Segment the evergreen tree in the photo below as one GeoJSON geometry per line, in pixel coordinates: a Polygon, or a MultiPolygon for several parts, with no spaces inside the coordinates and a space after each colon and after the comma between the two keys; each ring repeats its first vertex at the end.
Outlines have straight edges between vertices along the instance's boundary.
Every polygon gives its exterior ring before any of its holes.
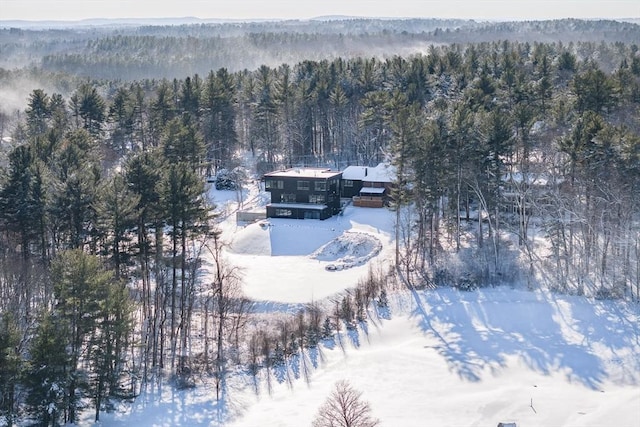
{"type": "Polygon", "coordinates": [[[55,315],[65,327],[65,351],[69,361],[67,372],[68,378],[65,391],[65,422],[73,423],[77,421],[78,413],[81,409],[81,398],[87,394],[91,396],[90,379],[102,366],[90,357],[85,357],[90,351],[91,338],[103,333],[100,323],[104,315],[104,305],[107,300],[112,283],[112,275],[103,269],[96,257],[77,249],[61,252],[52,264],[52,278],[56,300],[54,311],[55,315]]]}
{"type": "MultiPolygon", "coordinates": [[[[160,338],[163,334],[163,324],[161,317],[164,313],[164,305],[159,298],[163,295],[164,283],[160,274],[156,274],[156,286],[152,286],[152,279],[154,247],[153,239],[150,235],[150,230],[156,229],[156,238],[155,251],[156,259],[161,259],[163,254],[162,245],[163,226],[160,201],[161,162],[153,152],[144,152],[129,159],[125,166],[125,173],[127,185],[133,197],[138,199],[134,228],[136,234],[135,247],[139,270],[139,275],[141,286],[141,315],[145,320],[139,327],[141,337],[143,372],[143,381],[146,381],[149,367],[155,367],[159,363],[158,356],[161,347],[160,338]]],[[[159,271],[158,265],[155,271],[159,271]]]]}
{"type": "Polygon", "coordinates": [[[36,89],[30,94],[28,106],[26,111],[29,134],[34,138],[40,137],[44,135],[48,128],[48,122],[51,116],[51,102],[47,94],[41,89],[36,89]]]}
{"type": "Polygon", "coordinates": [[[96,219],[94,202],[100,177],[99,160],[94,142],[86,131],[78,130],[68,134],[64,141],[65,146],[58,154],[55,165],[52,197],[49,215],[51,219],[56,249],[61,248],[79,248],[89,243],[93,245],[91,238],[95,230],[96,219]]]}
{"type": "Polygon", "coordinates": [[[20,352],[21,338],[15,316],[11,313],[3,313],[0,317],[0,419],[4,418],[5,424],[11,427],[18,419],[18,403],[17,392],[21,374],[23,361],[20,352]]]}
{"type": "Polygon", "coordinates": [[[73,114],[77,123],[95,137],[101,134],[103,125],[106,117],[106,105],[104,100],[98,93],[96,88],[84,83],[71,98],[73,114]]]}
{"type": "Polygon", "coordinates": [[[38,216],[40,212],[38,208],[43,200],[34,200],[34,196],[40,196],[35,187],[39,183],[34,179],[33,168],[33,156],[29,146],[22,145],[15,148],[9,155],[9,176],[6,185],[0,189],[0,229],[3,229],[16,236],[11,249],[19,247],[24,260],[30,257],[30,245],[38,233],[38,216]]]}
{"type": "Polygon", "coordinates": [[[257,72],[256,102],[253,111],[253,124],[250,137],[253,146],[260,149],[264,159],[268,164],[275,165],[275,160],[279,151],[277,128],[277,106],[275,101],[272,71],[266,66],[261,66],[257,72]]]}
{"type": "Polygon", "coordinates": [[[425,261],[429,260],[432,267],[440,245],[440,202],[445,193],[445,189],[451,168],[450,160],[446,152],[450,136],[443,116],[427,122],[425,126],[418,130],[419,134],[411,147],[408,148],[409,157],[408,162],[411,172],[412,187],[414,190],[411,195],[417,215],[414,237],[416,250],[407,250],[408,255],[411,251],[416,258],[413,262],[417,262],[420,269],[424,272],[425,266],[425,261]]]}
{"type": "Polygon", "coordinates": [[[603,71],[592,68],[583,73],[576,75],[573,81],[574,92],[576,97],[576,106],[579,112],[591,111],[599,114],[608,112],[614,103],[613,92],[613,84],[603,71]]]}
{"type": "Polygon", "coordinates": [[[155,147],[159,146],[166,124],[170,122],[176,115],[176,108],[173,102],[174,95],[171,87],[165,80],[156,88],[156,99],[151,102],[150,110],[150,135],[151,145],[155,147]]]}
{"type": "MultiPolygon", "coordinates": [[[[386,107],[390,113],[386,116],[392,134],[391,139],[393,158],[393,164],[396,169],[396,180],[392,194],[396,212],[395,236],[396,240],[395,261],[397,266],[401,266],[401,255],[400,250],[402,242],[408,252],[411,247],[410,238],[411,234],[408,230],[405,234],[406,241],[401,242],[401,217],[402,207],[407,205],[411,199],[409,192],[412,171],[409,159],[418,142],[420,131],[421,116],[417,104],[409,104],[405,95],[396,91],[386,107]]],[[[404,260],[407,273],[411,267],[411,258],[405,255],[404,260]]]]}
{"type": "Polygon", "coordinates": [[[62,424],[67,410],[66,402],[69,379],[69,365],[70,361],[67,349],[68,338],[67,333],[67,325],[58,317],[49,312],[45,312],[41,317],[29,348],[29,362],[25,374],[23,383],[25,388],[27,409],[30,415],[42,426],[58,426],[62,424]]]}
{"type": "Polygon", "coordinates": [[[170,228],[169,234],[171,239],[171,266],[172,270],[170,295],[171,299],[171,331],[172,367],[175,367],[175,360],[177,348],[177,334],[179,329],[183,331],[189,326],[184,323],[185,319],[186,299],[192,285],[193,278],[188,278],[187,247],[187,239],[192,236],[203,235],[208,232],[208,217],[207,210],[203,196],[204,190],[204,182],[196,175],[187,163],[178,163],[168,165],[168,170],[161,184],[161,193],[163,210],[167,224],[170,228]],[[177,290],[180,283],[180,291],[177,290]],[[180,301],[176,300],[180,296],[180,301]]]}
{"type": "Polygon", "coordinates": [[[171,163],[182,163],[190,165],[194,172],[203,165],[204,144],[201,136],[190,116],[186,115],[181,118],[176,118],[167,123],[163,137],[163,153],[166,159],[171,163]]]}
{"type": "Polygon", "coordinates": [[[201,81],[200,77],[196,74],[193,78],[188,77],[182,82],[180,94],[180,109],[189,115],[194,121],[200,116],[200,107],[202,94],[201,81]]]}
{"type": "Polygon", "coordinates": [[[103,240],[103,251],[107,253],[113,265],[116,281],[121,278],[124,266],[128,264],[131,251],[127,246],[132,239],[130,232],[134,227],[137,213],[136,209],[142,196],[131,193],[123,175],[118,173],[109,179],[101,188],[97,195],[98,199],[94,205],[96,211],[98,232],[103,240]]]}
{"type": "Polygon", "coordinates": [[[126,153],[131,143],[131,138],[134,131],[134,108],[131,93],[125,88],[120,87],[117,91],[109,108],[108,116],[109,120],[113,125],[111,132],[111,143],[114,149],[121,154],[126,153]]]}
{"type": "Polygon", "coordinates": [[[90,372],[88,373],[87,392],[94,404],[96,423],[100,418],[100,413],[105,407],[108,411],[113,408],[113,400],[131,396],[131,391],[123,389],[124,369],[132,325],[132,307],[129,297],[128,289],[121,282],[115,281],[108,284],[107,289],[102,294],[95,320],[95,329],[90,336],[87,343],[87,357],[90,362],[90,372]]]}
{"type": "MultiPolygon", "coordinates": [[[[390,106],[393,101],[391,95],[386,91],[379,90],[367,93],[361,101],[362,107],[362,112],[360,118],[360,125],[362,128],[362,143],[358,150],[358,160],[364,164],[372,164],[382,162],[382,153],[389,148],[389,143],[388,136],[391,132],[387,122],[390,117],[390,106]]],[[[408,100],[402,101],[407,105],[408,100]]]]}
{"type": "Polygon", "coordinates": [[[236,121],[235,100],[236,94],[234,78],[224,67],[215,72],[211,71],[207,78],[204,105],[204,134],[207,156],[207,163],[212,166],[214,171],[221,165],[228,165],[237,148],[238,140],[235,128],[236,121]]]}

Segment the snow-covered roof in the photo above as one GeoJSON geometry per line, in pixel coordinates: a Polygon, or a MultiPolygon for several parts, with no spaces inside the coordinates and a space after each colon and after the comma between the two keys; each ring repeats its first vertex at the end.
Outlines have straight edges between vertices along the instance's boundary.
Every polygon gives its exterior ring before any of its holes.
{"type": "Polygon", "coordinates": [[[546,186],[554,182],[558,183],[562,182],[562,178],[555,178],[548,175],[544,173],[531,173],[526,174],[526,181],[525,176],[522,172],[511,172],[503,175],[501,180],[504,182],[510,182],[518,184],[521,184],[525,182],[530,185],[546,186]]]}
{"type": "Polygon", "coordinates": [[[360,191],[361,194],[383,194],[385,190],[385,188],[373,187],[363,187],[360,191]]]}
{"type": "Polygon", "coordinates": [[[327,205],[321,204],[294,203],[271,203],[266,206],[269,207],[277,208],[294,209],[299,209],[301,208],[313,210],[322,210],[327,208],[327,205]]]}
{"type": "Polygon", "coordinates": [[[337,176],[342,173],[338,171],[334,171],[330,169],[322,168],[292,168],[285,170],[272,172],[265,174],[265,177],[289,177],[312,178],[322,178],[326,179],[331,178],[337,176]]]}
{"type": "Polygon", "coordinates": [[[350,180],[360,180],[364,182],[384,182],[391,183],[395,178],[395,170],[391,165],[380,163],[376,167],[358,166],[348,166],[342,173],[342,178],[350,180]]]}

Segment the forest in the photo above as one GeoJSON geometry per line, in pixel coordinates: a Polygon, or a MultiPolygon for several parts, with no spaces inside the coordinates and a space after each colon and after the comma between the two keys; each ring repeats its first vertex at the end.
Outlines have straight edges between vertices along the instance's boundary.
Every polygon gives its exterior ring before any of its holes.
{"type": "Polygon", "coordinates": [[[177,387],[191,387],[193,371],[201,368],[216,378],[216,397],[221,399],[225,374],[236,364],[254,371],[270,366],[303,346],[313,346],[341,322],[362,321],[360,313],[375,297],[383,301],[387,273],[373,272],[333,313],[312,305],[273,332],[249,328],[251,302],[242,296],[238,272],[225,262],[212,206],[205,196],[205,179],[223,169],[234,172],[238,185],[281,167],[371,165],[390,161],[397,173],[392,208],[396,215],[396,267],[413,286],[453,286],[463,289],[518,283],[571,294],[640,301],[640,27],[631,23],[574,20],[487,24],[470,21],[394,20],[337,21],[125,27],[89,29],[0,29],[0,137],[0,415],[8,426],[26,419],[43,426],[77,421],[80,411],[94,410],[96,420],[118,400],[134,398],[146,385],[168,375],[177,387]],[[214,282],[204,284],[198,275],[205,251],[214,261],[214,282]],[[248,171],[241,161],[250,152],[256,167],[248,171]]]}

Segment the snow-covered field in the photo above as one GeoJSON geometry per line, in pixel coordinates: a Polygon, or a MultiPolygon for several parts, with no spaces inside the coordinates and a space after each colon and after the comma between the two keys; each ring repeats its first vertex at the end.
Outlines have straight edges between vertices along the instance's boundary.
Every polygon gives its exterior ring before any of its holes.
{"type": "MultiPolygon", "coordinates": [[[[612,301],[595,301],[580,297],[555,295],[543,290],[530,291],[502,287],[463,293],[452,289],[411,292],[407,290],[391,293],[389,311],[371,308],[365,328],[343,333],[289,363],[288,368],[278,370],[268,382],[263,372],[257,386],[249,375],[239,372],[231,374],[225,404],[216,404],[214,390],[204,381],[193,390],[175,391],[168,385],[151,390],[117,414],[104,414],[101,426],[126,426],[309,426],[316,412],[338,380],[347,379],[370,404],[381,426],[494,426],[501,422],[516,422],[520,426],[640,426],[640,315],[638,305],[612,301]]],[[[370,265],[383,265],[393,258],[393,214],[385,210],[348,207],[343,215],[326,220],[271,220],[247,225],[236,224],[232,213],[235,194],[211,191],[215,201],[229,214],[222,224],[223,238],[229,242],[228,260],[242,269],[245,294],[259,302],[262,309],[289,307],[322,300],[354,286],[367,272],[370,265]],[[343,269],[328,270],[327,265],[341,265],[343,269]]],[[[251,193],[246,198],[263,200],[251,193]]]]}

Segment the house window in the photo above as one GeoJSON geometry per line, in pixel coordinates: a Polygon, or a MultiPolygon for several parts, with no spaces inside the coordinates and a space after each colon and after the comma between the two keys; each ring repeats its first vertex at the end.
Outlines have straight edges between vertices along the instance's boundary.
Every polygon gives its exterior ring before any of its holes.
{"type": "Polygon", "coordinates": [[[283,189],[284,187],[284,182],[281,180],[275,180],[267,179],[265,182],[265,189],[283,189]]]}
{"type": "Polygon", "coordinates": [[[324,181],[317,181],[314,183],[314,187],[315,191],[326,191],[326,182],[324,181]]]}
{"type": "Polygon", "coordinates": [[[304,219],[320,219],[320,212],[318,211],[305,211],[304,214],[304,219]]]}
{"type": "Polygon", "coordinates": [[[315,195],[313,194],[309,196],[309,201],[310,203],[319,204],[324,204],[325,202],[325,196],[323,195],[315,195]]]}
{"type": "Polygon", "coordinates": [[[289,209],[276,209],[275,211],[275,215],[279,217],[288,217],[292,216],[292,211],[289,209]]]}
{"type": "Polygon", "coordinates": [[[297,190],[309,190],[309,181],[297,181],[297,190]]]}
{"type": "Polygon", "coordinates": [[[353,187],[353,180],[344,180],[343,183],[344,187],[353,187]]]}
{"type": "Polygon", "coordinates": [[[294,194],[282,194],[280,198],[281,199],[281,203],[295,203],[296,201],[296,195],[294,194]]]}

